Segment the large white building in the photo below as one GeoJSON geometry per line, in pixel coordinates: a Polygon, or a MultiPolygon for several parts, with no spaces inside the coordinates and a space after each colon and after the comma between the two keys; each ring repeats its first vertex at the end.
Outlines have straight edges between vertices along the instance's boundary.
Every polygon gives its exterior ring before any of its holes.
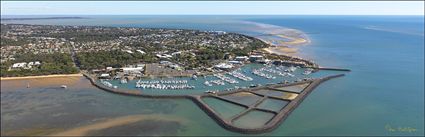
{"type": "Polygon", "coordinates": [[[249,55],[249,60],[252,62],[254,62],[258,60],[262,60],[265,58],[261,55],[251,55],[250,57],[249,55]]]}
{"type": "Polygon", "coordinates": [[[140,72],[144,71],[145,64],[138,64],[133,67],[127,67],[119,68],[125,73],[142,73],[140,72]]]}
{"type": "Polygon", "coordinates": [[[146,54],[147,53],[141,50],[135,50],[138,52],[142,54],[146,54]]]}
{"type": "Polygon", "coordinates": [[[233,65],[231,64],[222,63],[215,65],[214,68],[223,70],[227,70],[233,68],[233,65]]]}
{"type": "Polygon", "coordinates": [[[157,57],[162,59],[163,58],[171,58],[173,56],[166,54],[156,54],[156,58],[157,57]]]}
{"type": "Polygon", "coordinates": [[[30,69],[34,66],[38,66],[41,65],[40,61],[36,61],[34,62],[28,62],[30,63],[25,62],[15,63],[11,66],[9,70],[18,69],[30,69]]]}
{"type": "Polygon", "coordinates": [[[247,61],[248,59],[248,57],[246,56],[236,56],[234,60],[239,61],[247,61]]]}

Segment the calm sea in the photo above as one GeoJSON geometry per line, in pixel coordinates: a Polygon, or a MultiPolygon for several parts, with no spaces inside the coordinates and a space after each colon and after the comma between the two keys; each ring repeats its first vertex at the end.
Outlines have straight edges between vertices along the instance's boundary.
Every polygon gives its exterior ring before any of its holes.
{"type": "MultiPolygon", "coordinates": [[[[313,43],[299,47],[298,55],[302,57],[312,59],[323,66],[348,68],[352,70],[347,76],[326,82],[319,86],[288,118],[284,123],[275,130],[263,135],[424,135],[424,16],[419,16],[86,16],[86,19],[7,21],[1,21],[5,23],[48,24],[57,25],[84,25],[157,28],[177,28],[211,30],[221,30],[252,35],[269,32],[278,29],[291,28],[299,30],[307,34],[313,43]]],[[[159,119],[126,127],[126,133],[137,135],[240,135],[224,129],[217,124],[194,104],[188,100],[156,100],[121,96],[105,93],[95,88],[88,86],[70,86],[66,91],[49,87],[41,87],[28,89],[8,86],[2,82],[1,107],[1,128],[2,134],[19,132],[23,131],[35,134],[41,134],[76,127],[90,123],[98,119],[115,117],[136,114],[163,114],[176,116],[186,122],[181,123],[159,119]]],[[[81,79],[77,85],[88,85],[87,80],[81,79]]]]}

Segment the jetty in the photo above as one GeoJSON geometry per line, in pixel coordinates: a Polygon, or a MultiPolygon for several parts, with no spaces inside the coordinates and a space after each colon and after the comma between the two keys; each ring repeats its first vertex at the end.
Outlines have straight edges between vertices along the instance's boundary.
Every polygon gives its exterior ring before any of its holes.
{"type": "Polygon", "coordinates": [[[338,68],[324,67],[320,67],[316,69],[323,70],[327,70],[340,71],[352,71],[349,69],[342,68],[338,68]]]}
{"type": "Polygon", "coordinates": [[[313,67],[302,67],[305,68],[313,69],[312,73],[313,72],[315,72],[321,70],[328,70],[337,71],[350,72],[351,70],[346,68],[342,68],[330,67],[322,67],[317,66],[313,67]]]}

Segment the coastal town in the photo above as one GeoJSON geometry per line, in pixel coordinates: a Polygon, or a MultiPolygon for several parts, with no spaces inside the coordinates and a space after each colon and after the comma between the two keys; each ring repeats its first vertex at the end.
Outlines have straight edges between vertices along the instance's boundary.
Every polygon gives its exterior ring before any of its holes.
{"type": "MultiPolygon", "coordinates": [[[[32,25],[10,24],[1,24],[1,31],[1,63],[1,78],[8,77],[43,76],[61,74],[82,74],[94,86],[107,92],[129,96],[137,96],[149,98],[186,98],[191,100],[219,124],[229,130],[244,133],[261,133],[269,131],[278,125],[314,88],[322,82],[334,78],[344,76],[344,74],[334,75],[321,78],[316,78],[310,74],[322,69],[315,62],[298,57],[268,52],[267,48],[274,46],[269,43],[250,36],[222,31],[210,31],[175,29],[154,29],[123,27],[73,26],[32,25]],[[215,108],[208,103],[207,99],[217,99],[221,102],[227,103],[229,107],[235,105],[246,109],[230,118],[222,116],[219,108],[215,108]],[[262,119],[253,129],[234,124],[242,117],[247,117],[249,112],[256,112],[274,116],[262,119]],[[277,109],[269,108],[274,105],[265,103],[272,100],[279,104],[277,109]],[[250,104],[245,104],[241,97],[254,101],[250,104]]],[[[68,85],[61,85],[60,88],[67,89],[68,85]]],[[[26,88],[30,88],[29,82],[26,88]]]]}
{"type": "MultiPolygon", "coordinates": [[[[40,71],[47,70],[47,65],[58,64],[65,66],[63,67],[52,66],[51,68],[74,68],[64,72],[56,71],[52,74],[63,73],[76,73],[77,68],[96,75],[100,78],[107,79],[120,79],[124,81],[136,79],[144,77],[180,77],[184,76],[191,77],[210,75],[225,71],[229,72],[249,63],[272,64],[291,66],[310,67],[316,67],[314,63],[300,58],[289,56],[271,54],[261,50],[269,45],[257,39],[245,35],[220,31],[208,31],[173,29],[156,29],[134,28],[107,27],[85,26],[61,26],[6,24],[1,24],[1,47],[2,77],[13,76],[24,76],[29,73],[20,73],[23,72],[40,71]],[[59,61],[56,57],[49,57],[53,55],[58,55],[64,59],[59,61]],[[46,57],[44,59],[38,56],[46,57]]],[[[260,73],[254,73],[258,75],[263,75],[260,73]]]]}
{"type": "Polygon", "coordinates": [[[101,27],[75,26],[19,25],[13,25],[1,24],[2,62],[14,60],[14,55],[24,53],[31,53],[36,54],[51,53],[91,52],[121,50],[130,54],[136,52],[142,54],[149,52],[148,54],[153,54],[163,58],[167,58],[171,57],[167,53],[175,55],[185,53],[201,52],[199,48],[202,47],[206,48],[211,47],[222,51],[257,47],[264,47],[263,43],[251,37],[232,33],[228,33],[221,31],[207,31],[168,29],[155,29],[133,28],[101,27]]]}

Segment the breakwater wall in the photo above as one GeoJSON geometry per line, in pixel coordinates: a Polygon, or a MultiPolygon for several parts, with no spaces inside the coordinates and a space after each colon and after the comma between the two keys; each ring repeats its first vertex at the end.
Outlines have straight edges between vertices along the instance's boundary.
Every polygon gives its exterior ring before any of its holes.
{"type": "Polygon", "coordinates": [[[326,67],[303,67],[306,68],[311,68],[317,70],[325,70],[340,71],[345,71],[349,72],[352,70],[344,68],[340,68],[326,67]]]}
{"type": "MultiPolygon", "coordinates": [[[[289,115],[313,90],[315,88],[321,83],[330,79],[338,77],[344,76],[344,74],[335,75],[322,78],[292,83],[281,84],[277,84],[269,85],[247,89],[238,89],[231,91],[222,92],[215,94],[190,95],[155,95],[143,94],[138,90],[133,90],[113,89],[105,86],[97,82],[95,77],[88,75],[90,74],[83,73],[84,76],[89,79],[91,83],[98,88],[106,91],[111,93],[123,95],[140,97],[153,98],[159,98],[190,99],[201,109],[218,124],[224,128],[232,131],[247,134],[252,134],[269,132],[279,126],[289,115]],[[257,108],[257,106],[267,98],[275,98],[270,96],[265,95],[261,95],[262,99],[253,104],[249,106],[241,104],[237,102],[230,101],[219,96],[221,96],[241,92],[248,92],[255,93],[255,90],[264,89],[269,89],[274,88],[280,86],[288,86],[306,83],[310,83],[296,98],[292,100],[282,109],[278,112],[275,111],[257,108]],[[217,98],[221,100],[235,104],[246,108],[246,110],[239,114],[229,119],[224,118],[221,116],[203,101],[201,99],[206,97],[210,97],[217,98]],[[268,120],[264,126],[256,128],[248,128],[238,127],[232,124],[233,121],[245,115],[251,110],[256,110],[274,114],[275,115],[272,119],[268,120]]],[[[281,99],[287,101],[289,100],[281,99]]]]}
{"type": "Polygon", "coordinates": [[[324,82],[330,79],[344,76],[346,74],[339,74],[337,75],[329,76],[327,77],[316,80],[315,80],[308,86],[293,100],[284,108],[270,121],[263,127],[261,128],[250,130],[249,133],[262,133],[266,131],[270,131],[274,129],[280,125],[302,102],[315,88],[323,82],[324,82]]]}
{"type": "Polygon", "coordinates": [[[323,70],[327,70],[340,71],[352,71],[350,69],[340,68],[336,68],[324,67],[320,67],[316,69],[323,70]]]}
{"type": "MultiPolygon", "coordinates": [[[[276,85],[258,87],[249,89],[249,90],[244,89],[240,89],[235,92],[226,92],[216,95],[226,95],[235,93],[240,92],[249,92],[255,94],[254,90],[272,88],[280,86],[288,86],[307,83],[311,83],[300,93],[296,99],[290,101],[290,103],[277,113],[271,111],[260,109],[255,107],[263,101],[264,101],[264,98],[272,98],[276,99],[278,98],[263,96],[262,100],[251,106],[242,105],[237,103],[229,102],[243,107],[248,107],[248,109],[242,112],[242,113],[231,119],[227,119],[223,118],[218,114],[215,111],[202,101],[202,97],[197,97],[194,102],[206,113],[212,118],[220,125],[225,128],[231,131],[247,134],[251,134],[264,133],[273,130],[281,124],[299,104],[301,104],[304,99],[321,83],[330,79],[340,77],[345,75],[340,73],[339,75],[335,75],[319,79],[312,80],[293,83],[276,85]],[[276,115],[272,119],[267,122],[264,126],[257,128],[243,128],[235,126],[232,123],[233,120],[238,118],[245,114],[251,110],[257,110],[265,112],[273,113],[276,115]]],[[[282,99],[280,99],[286,101],[288,100],[282,99]]],[[[202,96],[205,97],[210,97],[208,96],[202,96]]],[[[222,98],[217,98],[222,100],[222,98]]],[[[230,102],[225,100],[223,101],[230,102]]],[[[211,96],[214,97],[216,96],[211,96]]]]}

